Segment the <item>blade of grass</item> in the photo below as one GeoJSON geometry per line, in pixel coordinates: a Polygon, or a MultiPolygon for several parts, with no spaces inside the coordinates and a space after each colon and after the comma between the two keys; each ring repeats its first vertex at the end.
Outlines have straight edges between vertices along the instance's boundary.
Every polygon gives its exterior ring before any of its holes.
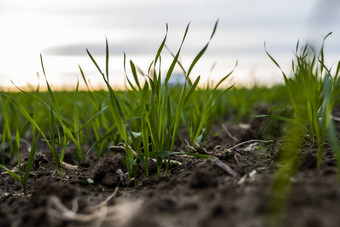
{"type": "Polygon", "coordinates": [[[218,19],[215,23],[213,31],[210,38],[208,42],[196,56],[192,62],[188,70],[188,72],[186,76],[188,79],[189,77],[189,76],[192,70],[196,64],[203,55],[207,49],[216,31],[218,24],[219,20],[218,19]]]}
{"type": "Polygon", "coordinates": [[[34,162],[34,158],[36,153],[37,142],[39,138],[39,135],[33,137],[33,143],[30,149],[29,155],[28,157],[27,164],[25,170],[25,172],[23,180],[22,180],[24,185],[26,185],[32,168],[34,162]]]}
{"type": "MultiPolygon", "coordinates": [[[[25,118],[35,127],[46,141],[47,141],[47,139],[44,133],[38,125],[36,121],[30,116],[23,106],[16,101],[14,99],[2,92],[0,92],[0,94],[9,99],[18,109],[25,118]]],[[[61,169],[61,163],[57,160],[59,160],[59,158],[55,151],[49,142],[47,142],[47,144],[50,149],[55,162],[57,168],[60,173],[61,169]]]]}

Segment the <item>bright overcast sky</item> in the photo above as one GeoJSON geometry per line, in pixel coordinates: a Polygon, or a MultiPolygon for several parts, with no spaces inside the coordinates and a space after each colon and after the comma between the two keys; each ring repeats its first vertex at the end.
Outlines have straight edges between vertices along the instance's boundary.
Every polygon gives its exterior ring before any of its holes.
{"type": "Polygon", "coordinates": [[[221,77],[233,68],[237,59],[239,64],[234,74],[234,81],[239,82],[256,81],[260,83],[273,83],[281,79],[277,69],[265,54],[263,45],[266,40],[268,51],[285,67],[290,65],[297,39],[301,42],[308,41],[320,47],[322,39],[328,32],[333,31],[333,35],[326,41],[326,56],[330,65],[340,59],[340,0],[287,0],[283,1],[263,0],[174,0],[170,1],[150,0],[126,0],[122,1],[102,0],[95,1],[85,0],[0,0],[0,89],[10,85],[10,80],[21,86],[29,83],[34,84],[38,82],[36,72],[41,73],[39,54],[43,54],[48,79],[52,84],[72,87],[79,76],[78,64],[80,64],[93,85],[99,84],[100,76],[84,51],[87,47],[100,62],[104,62],[103,58],[105,50],[105,36],[109,39],[111,58],[111,80],[115,85],[123,83],[123,51],[143,69],[146,70],[165,34],[165,23],[169,24],[168,45],[172,51],[176,51],[187,24],[192,22],[183,50],[182,61],[186,67],[208,40],[216,20],[219,19],[219,25],[216,33],[206,54],[198,64],[194,73],[205,78],[215,79],[221,77]],[[210,74],[210,67],[216,62],[215,70],[210,74]]]}

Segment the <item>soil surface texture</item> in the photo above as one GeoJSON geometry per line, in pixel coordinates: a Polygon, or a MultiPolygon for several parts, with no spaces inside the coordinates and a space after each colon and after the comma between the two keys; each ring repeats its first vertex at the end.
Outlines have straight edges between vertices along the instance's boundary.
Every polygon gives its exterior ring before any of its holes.
{"type": "MultiPolygon", "coordinates": [[[[156,167],[151,160],[148,179],[141,172],[137,185],[127,179],[125,164],[121,160],[123,154],[111,153],[100,159],[90,155],[84,163],[78,164],[71,153],[66,153],[65,162],[71,165],[64,167],[62,177],[58,176],[53,160],[47,149],[42,146],[38,151],[27,186],[28,196],[24,195],[20,184],[2,170],[0,180],[0,226],[96,226],[141,227],[145,226],[160,227],[214,227],[231,226],[254,227],[269,226],[267,222],[268,217],[271,183],[277,166],[280,132],[271,126],[268,119],[252,119],[251,121],[237,125],[226,122],[225,127],[217,126],[213,128],[213,134],[199,147],[192,148],[193,152],[210,155],[210,159],[195,158],[190,156],[174,156],[175,162],[171,164],[168,176],[163,172],[158,176],[156,167]]],[[[301,160],[297,173],[291,178],[291,188],[282,220],[282,226],[297,227],[335,227],[340,226],[340,184],[336,181],[337,173],[336,160],[330,148],[326,143],[322,166],[317,168],[315,144],[306,139],[301,154],[301,160]]],[[[180,150],[191,149],[181,144],[175,149],[180,150]]],[[[336,122],[338,133],[340,130],[340,122],[336,122]]],[[[16,168],[8,162],[6,166],[16,168]]]]}

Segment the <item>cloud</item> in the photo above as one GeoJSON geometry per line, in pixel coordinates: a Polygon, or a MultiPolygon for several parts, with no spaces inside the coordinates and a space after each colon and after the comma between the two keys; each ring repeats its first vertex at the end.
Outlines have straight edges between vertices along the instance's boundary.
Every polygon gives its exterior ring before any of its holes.
{"type": "MultiPolygon", "coordinates": [[[[92,55],[99,56],[105,56],[106,53],[105,48],[105,42],[101,43],[93,43],[71,44],[64,45],[46,48],[43,52],[43,54],[53,56],[87,56],[86,48],[88,49],[92,55]]],[[[109,43],[109,49],[110,55],[122,55],[124,51],[128,55],[155,55],[158,49],[158,44],[152,42],[142,41],[130,41],[129,42],[113,43],[109,43]]],[[[232,55],[239,54],[256,55],[260,53],[264,53],[263,45],[258,45],[258,43],[250,43],[246,45],[243,43],[239,45],[210,46],[207,51],[207,54],[217,55],[221,56],[222,55],[232,55]]],[[[191,44],[191,46],[189,42],[183,48],[183,53],[188,54],[196,55],[200,51],[202,47],[198,47],[197,45],[191,44]]],[[[277,43],[271,46],[271,50],[276,52],[285,51],[290,48],[289,43],[277,43]]],[[[174,53],[177,49],[175,46],[175,49],[171,49],[174,53]]],[[[162,50],[166,53],[166,49],[162,50]]]]}
{"type": "Polygon", "coordinates": [[[309,22],[311,26],[314,25],[323,25],[321,26],[328,25],[334,23],[340,14],[339,12],[340,6],[340,1],[338,0],[318,0],[318,1],[315,5],[309,16],[309,22]]]}
{"type": "MultiPolygon", "coordinates": [[[[92,55],[103,56],[105,55],[105,42],[101,43],[93,43],[71,44],[65,45],[46,48],[43,53],[48,55],[63,56],[87,56],[86,48],[88,49],[92,55]]],[[[156,50],[157,46],[152,43],[137,41],[139,42],[121,43],[109,43],[109,49],[110,55],[122,55],[124,52],[128,54],[143,54],[141,55],[149,54],[153,54],[156,50]]]]}

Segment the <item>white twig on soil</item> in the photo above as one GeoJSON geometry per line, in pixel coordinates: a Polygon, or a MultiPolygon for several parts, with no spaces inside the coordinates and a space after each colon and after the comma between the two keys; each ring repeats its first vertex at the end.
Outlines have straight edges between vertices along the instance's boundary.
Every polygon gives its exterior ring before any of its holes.
{"type": "Polygon", "coordinates": [[[335,121],[340,122],[340,117],[336,117],[332,116],[332,119],[335,121]]]}
{"type": "Polygon", "coordinates": [[[239,186],[245,183],[248,178],[249,178],[250,181],[253,181],[255,178],[255,174],[256,176],[257,172],[258,171],[255,170],[251,171],[249,174],[245,174],[238,182],[238,184],[239,186]]]}
{"type": "Polygon", "coordinates": [[[75,198],[71,201],[72,205],[71,211],[72,210],[74,212],[78,212],[79,206],[78,202],[78,198],[77,197],[75,198]]]}
{"type": "Polygon", "coordinates": [[[184,140],[188,148],[190,148],[192,151],[197,152],[196,148],[195,148],[189,144],[190,143],[186,140],[188,139],[186,139],[184,140]]]}
{"type": "Polygon", "coordinates": [[[202,151],[206,154],[208,154],[207,150],[203,147],[202,147],[197,143],[195,143],[195,147],[190,145],[188,141],[185,139],[184,140],[188,148],[192,150],[192,151],[196,153],[200,153],[200,151],[202,151]]]}
{"type": "MultiPolygon", "coordinates": [[[[110,146],[109,149],[112,153],[113,152],[123,154],[125,155],[126,154],[126,150],[125,146],[121,145],[117,145],[119,146],[110,146]]],[[[133,156],[136,157],[137,157],[137,154],[131,146],[129,146],[129,147],[131,151],[133,156]]]]}
{"type": "Polygon", "coordinates": [[[240,186],[241,184],[242,186],[243,182],[244,184],[248,176],[248,174],[245,174],[238,182],[237,184],[240,186]]]}
{"type": "Polygon", "coordinates": [[[115,226],[124,226],[130,221],[134,214],[138,212],[141,206],[143,201],[141,199],[134,201],[125,201],[117,204],[113,206],[107,206],[108,202],[118,193],[118,187],[109,197],[99,204],[94,206],[86,207],[83,211],[87,213],[77,213],[78,207],[78,203],[75,207],[74,201],[77,203],[77,200],[72,201],[72,209],[67,208],[60,200],[57,196],[51,196],[48,201],[47,211],[50,218],[55,219],[61,221],[72,221],[80,223],[85,226],[85,222],[87,226],[102,226],[103,223],[108,222],[115,223],[115,226]]]}
{"type": "Polygon", "coordinates": [[[274,141],[272,140],[260,140],[252,139],[254,140],[250,140],[242,142],[232,147],[226,149],[228,150],[232,150],[243,145],[250,143],[271,143],[274,141]]]}
{"type": "Polygon", "coordinates": [[[65,162],[62,162],[62,168],[70,170],[74,170],[79,168],[78,167],[77,165],[73,165],[65,162]]]}
{"type": "Polygon", "coordinates": [[[222,126],[222,127],[228,136],[232,139],[237,142],[239,142],[239,141],[236,137],[232,136],[228,129],[227,128],[223,123],[222,126]]]}
{"type": "Polygon", "coordinates": [[[238,165],[239,163],[239,161],[237,157],[241,157],[239,153],[235,152],[234,153],[234,158],[238,165]]]}
{"type": "Polygon", "coordinates": [[[102,206],[106,206],[109,201],[118,193],[118,189],[120,188],[116,187],[115,191],[107,198],[102,202],[99,204],[95,206],[89,207],[90,211],[94,211],[102,206]]]}
{"type": "Polygon", "coordinates": [[[222,169],[229,174],[234,177],[239,177],[239,174],[225,163],[221,161],[221,160],[214,156],[211,156],[211,158],[209,160],[214,164],[222,169]]]}
{"type": "Polygon", "coordinates": [[[125,147],[123,146],[110,146],[109,149],[111,152],[119,153],[124,154],[125,154],[125,147]]]}
{"type": "MultiPolygon", "coordinates": [[[[170,164],[173,165],[181,166],[182,164],[182,163],[176,160],[170,160],[170,164]]],[[[162,163],[165,163],[163,159],[162,163]]]]}

